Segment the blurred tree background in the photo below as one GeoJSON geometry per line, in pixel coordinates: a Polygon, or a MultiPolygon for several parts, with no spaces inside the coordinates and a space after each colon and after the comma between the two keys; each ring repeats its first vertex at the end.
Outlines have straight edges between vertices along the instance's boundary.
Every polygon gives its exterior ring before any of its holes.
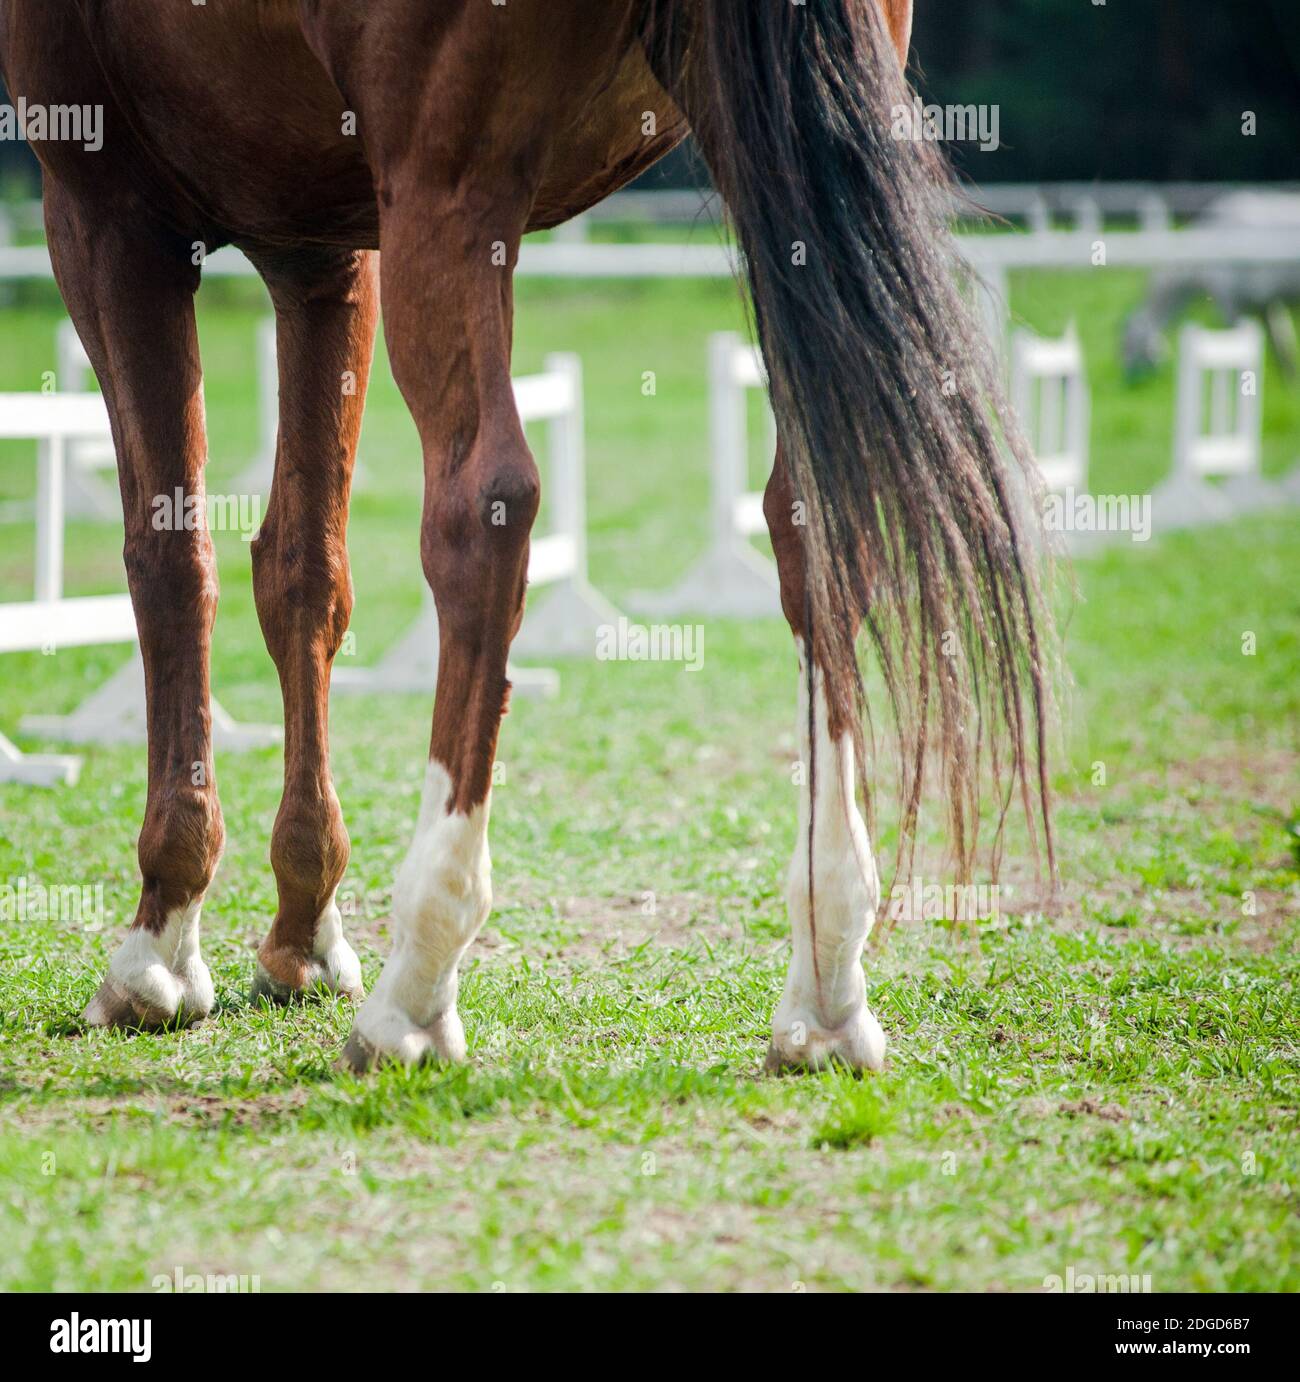
{"type": "MultiPolygon", "coordinates": [[[[1186,180],[1253,181],[1300,179],[1300,0],[916,0],[911,73],[925,99],[940,104],[986,104],[998,107],[1000,148],[988,153],[971,144],[951,149],[959,168],[976,182],[1090,180],[1186,180]],[[1243,112],[1254,112],[1256,133],[1243,135],[1243,112]]],[[[689,185],[701,179],[698,163],[684,150],[650,173],[643,185],[689,185]]],[[[0,142],[0,175],[9,186],[17,179],[35,184],[35,165],[25,145],[0,142]]]]}
{"type": "Polygon", "coordinates": [[[960,168],[976,181],[1171,180],[1255,181],[1300,178],[1300,4],[1295,0],[938,0],[916,0],[912,53],[913,77],[926,99],[943,104],[987,103],[999,106],[1001,149],[986,153],[971,145],[952,151],[960,168]],[[1256,134],[1242,135],[1244,111],[1256,114],[1256,134]]]}
{"type": "MultiPolygon", "coordinates": [[[[960,0],[915,0],[910,75],[927,103],[997,105],[1001,148],[985,153],[973,144],[949,148],[960,170],[977,183],[1128,180],[1249,182],[1300,179],[1300,0],[960,0]],[[1254,112],[1256,134],[1243,135],[1243,112],[1254,112]]],[[[682,153],[651,176],[651,181],[681,186],[693,180],[690,157],[682,153]]]]}

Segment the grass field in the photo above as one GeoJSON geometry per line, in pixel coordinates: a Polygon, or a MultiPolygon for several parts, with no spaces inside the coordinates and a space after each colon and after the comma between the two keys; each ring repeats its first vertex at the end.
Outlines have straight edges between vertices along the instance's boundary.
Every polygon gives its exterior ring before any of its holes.
{"type": "MultiPolygon", "coordinates": [[[[77,1034],[75,1020],[135,909],[134,841],[146,789],[142,750],[91,750],[75,790],[0,789],[0,881],[102,886],[106,923],[0,921],[1,1288],[149,1288],[177,1271],[255,1276],[262,1288],[1037,1289],[1054,1273],[1149,1274],[1154,1291],[1300,1289],[1297,1183],[1300,618],[1298,513],[1281,511],[1219,529],[1112,547],[1081,564],[1066,639],[1074,687],[1056,768],[1064,897],[1041,909],[1023,853],[1013,846],[998,918],[970,931],[902,924],[867,956],[869,998],[892,1043],[884,1075],[764,1079],[760,1061],[789,951],[781,885],[794,834],[793,656],[783,624],[708,622],[702,671],[661,664],[568,662],[560,699],[516,704],[504,727],[492,830],[497,906],[469,960],[461,1001],[472,1053],[464,1068],[343,1077],[331,1067],[351,1020],[344,1003],[269,1012],[247,1006],[253,955],[275,909],[266,845],[280,790],[276,750],[217,759],[230,845],[204,911],[204,948],[219,996],[213,1020],[181,1035],[77,1034]]],[[[533,370],[549,349],[578,350],[587,370],[592,577],[613,599],[670,583],[703,546],[707,522],[703,368],[706,333],[742,323],[729,285],[525,286],[519,296],[517,371],[533,370]]],[[[430,705],[418,697],[336,701],[334,773],[354,843],[343,899],[370,985],[387,951],[388,892],[414,822],[430,705]]],[[[1118,322],[1142,289],[1138,274],[1016,278],[1016,314],[1044,332],[1077,318],[1093,384],[1093,489],[1142,493],[1168,470],[1173,404],[1170,372],[1126,390],[1114,365],[1118,322]]],[[[373,661],[418,608],[418,465],[414,431],[383,368],[371,396],[352,529],[357,660],[373,661]]],[[[224,493],[256,445],[250,369],[257,307],[242,289],[206,289],[202,317],[212,455],[209,489],[224,493]]],[[[276,718],[279,692],[253,613],[246,544],[224,533],[214,687],[244,719],[276,718]]],[[[67,711],[124,659],[122,648],[6,657],[0,667],[0,726],[10,733],[25,710],[67,711]]],[[[35,389],[52,361],[57,307],[38,293],[0,311],[0,389],[35,389]]],[[[69,591],[121,589],[120,530],[77,524],[68,533],[69,591]]],[[[1266,469],[1275,474],[1300,460],[1300,396],[1270,371],[1265,384],[1266,469]]],[[[24,598],[30,584],[31,525],[0,527],[0,598],[24,598]]],[[[31,496],[31,453],[0,449],[0,502],[31,496]]],[[[922,875],[942,880],[934,801],[923,825],[922,875]]],[[[878,853],[893,857],[887,809],[878,853]]]]}

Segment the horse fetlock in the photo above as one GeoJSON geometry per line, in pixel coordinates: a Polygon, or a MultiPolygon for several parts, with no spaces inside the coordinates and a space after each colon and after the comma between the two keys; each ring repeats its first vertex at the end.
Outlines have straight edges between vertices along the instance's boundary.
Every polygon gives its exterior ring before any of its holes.
{"type": "Polygon", "coordinates": [[[316,923],[310,949],[278,943],[274,930],[259,949],[257,970],[251,993],[251,1001],[265,1000],[276,1003],[285,1003],[317,992],[332,993],[358,1000],[364,995],[359,958],[343,934],[341,913],[332,898],[316,923]]]}

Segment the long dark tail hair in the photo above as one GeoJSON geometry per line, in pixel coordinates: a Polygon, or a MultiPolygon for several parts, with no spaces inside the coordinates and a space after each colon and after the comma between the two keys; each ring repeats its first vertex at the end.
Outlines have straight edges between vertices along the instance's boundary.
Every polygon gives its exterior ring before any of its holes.
{"type": "Polygon", "coordinates": [[[950,237],[951,179],[934,145],[895,137],[892,129],[912,97],[875,0],[644,0],[642,39],[656,71],[684,107],[729,210],[743,254],[782,447],[796,499],[804,501],[808,655],[822,669],[833,733],[852,733],[868,810],[863,725],[866,699],[855,647],[857,629],[865,624],[890,698],[901,749],[900,864],[909,868],[931,725],[937,732],[954,849],[962,876],[971,872],[977,835],[981,763],[987,752],[1000,799],[994,868],[1009,802],[1018,789],[1035,842],[1038,815],[1055,877],[1046,755],[1051,621],[1035,566],[1040,547],[1024,498],[1037,492],[1031,459],[1003,399],[996,363],[956,282],[950,237]]]}

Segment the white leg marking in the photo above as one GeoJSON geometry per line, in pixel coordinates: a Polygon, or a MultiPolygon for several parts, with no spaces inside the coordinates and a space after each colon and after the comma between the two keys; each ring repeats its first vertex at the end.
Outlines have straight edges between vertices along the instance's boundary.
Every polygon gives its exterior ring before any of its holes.
{"type": "Polygon", "coordinates": [[[112,1021],[113,999],[128,1001],[140,1019],[154,1025],[175,1019],[194,1020],[208,1015],[214,1003],[214,992],[210,973],[200,954],[199,929],[201,898],[169,913],[164,930],[158,936],[142,928],[132,928],[112,958],[106,983],[87,1007],[84,1020],[94,1024],[112,1021]]]}
{"type": "Polygon", "coordinates": [[[440,763],[428,763],[414,841],[397,875],[393,897],[394,947],[379,980],[357,1016],[353,1035],[375,1052],[388,1054],[410,1063],[432,1054],[445,1061],[465,1058],[464,1032],[456,1007],[459,961],[485,921],[491,906],[490,861],[487,838],[490,798],[466,814],[449,809],[452,781],[440,763]]]}
{"type": "MultiPolygon", "coordinates": [[[[309,966],[303,992],[319,987],[358,998],[363,993],[360,963],[354,951],[343,935],[342,919],[333,894],[317,920],[312,950],[313,965],[309,966]]],[[[263,994],[284,1003],[297,996],[299,991],[272,977],[259,958],[253,992],[253,1001],[263,994]]]]}
{"type": "Polygon", "coordinates": [[[357,955],[344,936],[341,915],[333,895],[318,920],[313,948],[313,957],[319,963],[321,971],[320,981],[332,991],[359,995],[362,987],[361,967],[357,955]]]}
{"type": "Polygon", "coordinates": [[[822,1065],[835,1056],[854,1068],[881,1069],[886,1045],[882,1030],[867,1005],[861,955],[879,906],[880,887],[866,827],[856,803],[854,754],[851,737],[831,738],[822,673],[813,669],[813,723],[816,746],[816,781],[810,782],[812,761],[809,727],[808,678],[802,640],[797,640],[800,664],[800,737],[805,777],[800,793],[798,840],[787,878],[787,899],[792,930],[793,953],[784,992],[774,1016],[771,1064],[822,1065]],[[813,898],[809,897],[809,822],[813,830],[813,898]]]}

